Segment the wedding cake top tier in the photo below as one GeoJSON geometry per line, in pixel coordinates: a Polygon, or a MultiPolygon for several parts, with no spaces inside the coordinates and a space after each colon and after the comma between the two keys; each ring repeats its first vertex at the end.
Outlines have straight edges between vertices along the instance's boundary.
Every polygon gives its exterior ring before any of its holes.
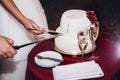
{"type": "MultiPolygon", "coordinates": [[[[91,11],[90,13],[88,12],[87,14],[87,11],[75,9],[70,10],[66,11],[62,14],[62,15],[60,23],[60,25],[57,29],[56,31],[62,33],[63,35],[56,38],[55,41],[55,50],[56,50],[62,53],[70,55],[80,55],[81,53],[80,46],[79,48],[78,42],[78,38],[77,34],[80,32],[88,32],[87,36],[86,34],[87,38],[87,46],[85,52],[86,53],[88,53],[92,51],[92,44],[90,40],[89,33],[87,30],[89,30],[91,26],[95,27],[95,25],[93,22],[94,19],[91,19],[95,16],[90,17],[91,15],[91,11]]],[[[96,16],[95,17],[96,19],[96,16]]]]}
{"type": "Polygon", "coordinates": [[[87,27],[91,25],[91,23],[89,19],[88,19],[86,15],[86,11],[80,10],[69,10],[65,12],[64,12],[61,19],[60,26],[61,29],[63,34],[66,34],[72,37],[76,37],[75,36],[79,31],[83,31],[87,29],[85,28],[89,28],[87,27]]]}

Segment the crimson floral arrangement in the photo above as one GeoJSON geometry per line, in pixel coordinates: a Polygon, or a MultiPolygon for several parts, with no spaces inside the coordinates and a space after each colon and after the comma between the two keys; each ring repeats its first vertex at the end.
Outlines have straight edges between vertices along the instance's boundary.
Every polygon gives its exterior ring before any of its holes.
{"type": "Polygon", "coordinates": [[[88,10],[86,13],[88,18],[91,22],[93,24],[96,26],[98,26],[98,23],[96,15],[94,12],[95,11],[88,10]]]}

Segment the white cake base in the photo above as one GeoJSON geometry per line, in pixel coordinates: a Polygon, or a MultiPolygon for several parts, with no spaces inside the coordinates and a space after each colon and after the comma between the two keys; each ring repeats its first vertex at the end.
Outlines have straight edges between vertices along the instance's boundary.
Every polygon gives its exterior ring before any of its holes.
{"type": "MultiPolygon", "coordinates": [[[[55,39],[55,45],[54,49],[59,52],[64,54],[71,55],[81,55],[81,52],[78,45],[78,42],[77,38],[73,37],[75,38],[73,38],[66,34],[63,35],[56,38],[55,39]]],[[[85,49],[85,54],[90,53],[92,50],[92,45],[90,41],[88,39],[88,44],[86,50],[85,49]]],[[[62,31],[60,29],[62,28],[58,27],[56,31],[62,33],[62,31]]]]}
{"type": "MultiPolygon", "coordinates": [[[[63,34],[63,35],[56,38],[55,39],[55,50],[59,51],[61,53],[69,55],[81,55],[81,50],[79,48],[78,42],[78,38],[77,34],[81,32],[87,32],[88,34],[86,36],[88,41],[87,41],[88,43],[84,54],[90,53],[93,49],[92,48],[92,44],[90,40],[90,35],[89,37],[90,32],[87,30],[91,30],[91,27],[99,27],[95,25],[98,23],[94,24],[90,21],[92,20],[87,17],[89,16],[90,18],[92,17],[93,19],[93,15],[89,15],[85,12],[88,12],[86,11],[77,9],[73,9],[71,10],[65,11],[62,16],[61,19],[60,23],[60,27],[58,27],[56,31],[63,34]]],[[[98,34],[95,39],[96,40],[98,36],[98,34]]],[[[90,12],[93,14],[95,13],[90,12]]]]}

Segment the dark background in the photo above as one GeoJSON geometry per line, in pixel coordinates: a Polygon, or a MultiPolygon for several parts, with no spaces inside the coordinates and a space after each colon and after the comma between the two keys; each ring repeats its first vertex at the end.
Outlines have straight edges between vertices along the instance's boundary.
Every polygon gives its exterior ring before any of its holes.
{"type": "Polygon", "coordinates": [[[48,22],[49,28],[50,29],[51,29],[55,30],[60,24],[60,20],[62,15],[64,11],[71,9],[78,9],[87,10],[91,10],[95,11],[96,14],[99,22],[100,22],[100,34],[99,36],[110,40],[114,42],[120,41],[120,8],[119,10],[120,6],[120,0],[40,0],[40,1],[42,4],[46,14],[48,22]]]}

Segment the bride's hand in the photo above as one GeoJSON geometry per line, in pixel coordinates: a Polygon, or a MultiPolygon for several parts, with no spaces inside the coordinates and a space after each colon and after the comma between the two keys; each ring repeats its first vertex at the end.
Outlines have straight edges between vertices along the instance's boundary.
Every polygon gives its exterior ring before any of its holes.
{"type": "Polygon", "coordinates": [[[14,57],[15,54],[16,56],[17,51],[13,48],[14,42],[14,41],[6,37],[2,36],[0,36],[0,59],[5,58],[10,58],[14,57]]]}
{"type": "Polygon", "coordinates": [[[39,35],[37,34],[41,34],[45,32],[45,30],[44,29],[39,27],[33,20],[27,18],[26,17],[22,23],[27,30],[33,33],[39,35]]]}

